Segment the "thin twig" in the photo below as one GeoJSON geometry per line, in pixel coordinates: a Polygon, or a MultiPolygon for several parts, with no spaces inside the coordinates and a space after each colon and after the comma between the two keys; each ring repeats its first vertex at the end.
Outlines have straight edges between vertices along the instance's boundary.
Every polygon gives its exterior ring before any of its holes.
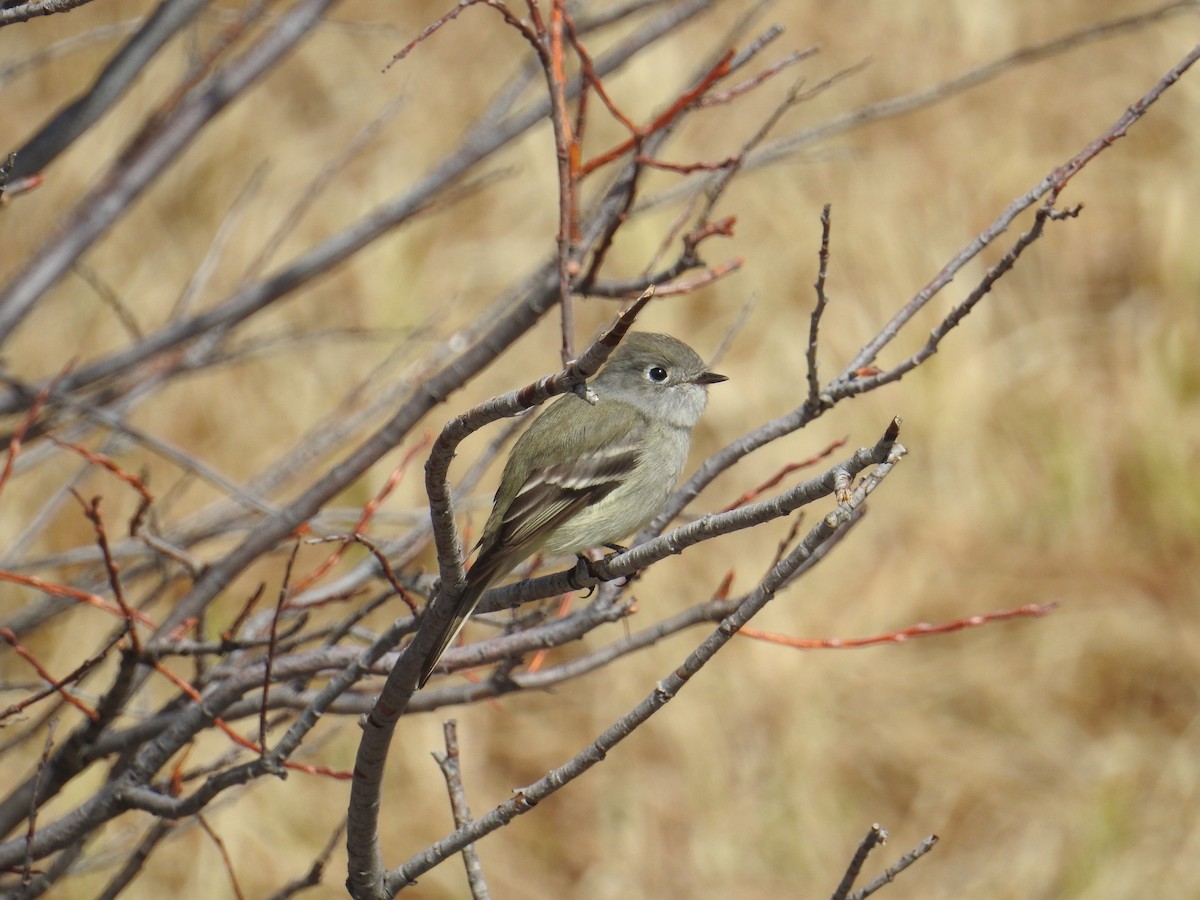
{"type": "Polygon", "coordinates": [[[515,796],[386,874],[385,890],[394,892],[442,860],[529,810],[548,796],[582,775],[605,758],[615,746],[675,697],[698,671],[724,647],[743,625],[765,606],[774,594],[775,586],[800,568],[807,568],[815,563],[820,547],[843,536],[858,518],[857,509],[900,458],[891,456],[895,438],[879,445],[885,449],[876,479],[862,484],[853,492],[846,503],[815,526],[803,542],[758,585],[728,618],[679,665],[657,683],[655,690],[603,732],[600,736],[569,761],[529,786],[514,792],[515,796]]]}
{"type": "Polygon", "coordinates": [[[818,272],[814,287],[816,294],[816,303],[810,317],[810,325],[806,356],[806,365],[808,389],[807,404],[815,410],[821,403],[817,361],[820,321],[828,302],[825,288],[829,256],[829,248],[831,225],[831,204],[825,203],[821,216],[822,233],[818,259],[819,259],[818,272]]]}
{"type": "Polygon", "coordinates": [[[857,879],[868,856],[875,847],[886,844],[889,834],[878,824],[873,824],[857,848],[840,883],[831,896],[831,900],[844,900],[857,879]]]}
{"type": "Polygon", "coordinates": [[[937,835],[930,835],[919,843],[914,849],[902,857],[879,877],[860,890],[849,896],[846,900],[864,900],[888,884],[894,881],[898,874],[910,866],[933,849],[939,839],[937,835]]]}
{"type": "MultiPolygon", "coordinates": [[[[461,827],[472,819],[462,780],[456,720],[450,719],[443,723],[444,740],[446,749],[444,754],[434,753],[434,757],[442,773],[446,783],[456,828],[461,827]]],[[[490,895],[474,843],[463,848],[462,855],[469,886],[473,900],[488,900],[490,895]]]]}

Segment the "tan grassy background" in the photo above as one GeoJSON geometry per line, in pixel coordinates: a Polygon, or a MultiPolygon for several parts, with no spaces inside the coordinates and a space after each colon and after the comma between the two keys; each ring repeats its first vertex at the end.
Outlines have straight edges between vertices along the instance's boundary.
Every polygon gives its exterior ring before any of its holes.
{"type": "MultiPolygon", "coordinates": [[[[1200,896],[1200,572],[1198,464],[1200,348],[1200,74],[1193,73],[1069,187],[1064,202],[1086,204],[1080,220],[1056,225],[923,370],[768,448],[722,477],[698,507],[718,508],[780,466],[847,434],[852,445],[872,443],[892,415],[901,415],[910,456],[878,494],[865,524],[809,578],[777,599],[757,627],[802,636],[852,637],[1051,599],[1064,604],[1053,616],[877,649],[803,653],[742,639],[589,776],[479,847],[494,897],[652,898],[828,896],[862,833],[877,820],[893,838],[867,865],[871,874],[932,831],[941,845],[882,896],[1021,898],[1200,896]]],[[[709,354],[749,296],[758,303],[721,367],[733,381],[714,390],[695,459],[803,399],[803,355],[822,203],[833,203],[835,227],[822,361],[827,376],[1001,209],[1101,132],[1192,46],[1198,18],[1191,12],[1018,69],[926,111],[852,132],[742,180],[720,209],[738,216],[737,237],[706,252],[748,258],[738,276],[651,309],[641,325],[676,333],[709,354]]],[[[223,298],[281,215],[333,154],[392,97],[405,96],[400,112],[307,216],[277,262],[392,195],[449,150],[485,94],[526,50],[486,9],[473,10],[386,75],[380,67],[442,4],[346,3],[262,89],[229,110],[87,260],[149,324],[161,320],[257,165],[269,164],[199,303],[223,298]]],[[[140,409],[135,419],[240,480],[267,464],[386,354],[395,334],[438,312],[443,333],[550,251],[556,221],[548,134],[539,131],[503,155],[515,175],[492,190],[369,249],[355,263],[272,311],[258,328],[351,326],[382,330],[379,341],[329,340],[190,381],[140,409]]],[[[862,104],[931,85],[1021,47],[1149,7],[1138,2],[876,3],[784,3],[761,22],[783,21],[789,49],[820,42],[823,52],[803,69],[811,84],[869,56],[869,68],[789,116],[783,130],[805,127],[862,104]]],[[[646,693],[700,636],[696,631],[557,691],[405,721],[393,752],[384,819],[386,860],[393,865],[451,828],[440,777],[430,758],[446,714],[458,717],[472,809],[479,813],[563,760],[646,693]]],[[[345,784],[294,775],[209,815],[247,895],[260,897],[303,872],[345,810],[345,784]]],[[[187,48],[175,48],[92,135],[55,166],[48,184],[0,214],[6,276],[119,148],[132,120],[177,77],[187,48]]],[[[25,376],[46,374],[72,355],[87,358],[125,340],[112,315],[79,278],[67,278],[6,351],[6,365],[25,376]]],[[[644,616],[657,618],[710,591],[732,564],[744,588],[769,561],[784,524],[660,564],[637,588],[644,616]]],[[[732,2],[611,82],[617,99],[640,117],[655,109],[749,4],[732,2]]],[[[0,132],[10,146],[88,80],[115,46],[107,40],[4,83],[0,132]]],[[[209,838],[185,826],[127,896],[228,897],[230,881],[209,838]]],[[[144,14],[148,4],[114,0],[0,32],[0,63],[17,59],[91,25],[144,14]]],[[[786,89],[784,80],[690,128],[671,158],[721,158],[786,89]]],[[[427,424],[556,366],[552,317],[478,384],[454,397],[427,424]]],[[[982,270],[977,264],[883,359],[890,364],[923,343],[926,331],[982,270]]],[[[7,538],[48,485],[28,479],[10,487],[0,529],[7,538]]],[[[312,760],[347,768],[356,729],[330,722],[312,760]]],[[[37,649],[65,669],[73,639],[95,640],[94,622],[80,616],[37,649]]],[[[448,864],[421,880],[416,897],[464,897],[461,867],[448,864]]],[[[658,236],[650,221],[631,230],[617,252],[637,261],[658,236]]],[[[389,503],[391,513],[420,509],[419,478],[410,477],[389,503]]],[[[53,547],[87,542],[85,525],[65,518],[53,547]]],[[[339,848],[319,896],[339,896],[345,856],[339,848]]],[[[81,875],[62,896],[90,897],[106,874],[81,875]]],[[[594,301],[580,311],[583,336],[614,308],[594,301]]],[[[362,504],[386,478],[386,465],[344,504],[362,504]]],[[[180,501],[184,510],[210,497],[196,487],[180,501]]],[[[594,148],[619,133],[596,124],[594,148]]],[[[279,575],[260,566],[244,585],[279,575]]],[[[120,843],[124,821],[103,837],[120,843]]]]}

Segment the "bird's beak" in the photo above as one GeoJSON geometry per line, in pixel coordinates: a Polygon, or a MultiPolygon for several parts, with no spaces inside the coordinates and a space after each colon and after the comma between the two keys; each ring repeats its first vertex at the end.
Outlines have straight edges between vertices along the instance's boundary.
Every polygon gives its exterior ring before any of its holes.
{"type": "Polygon", "coordinates": [[[705,385],[713,384],[723,382],[729,380],[727,376],[712,372],[705,372],[693,379],[693,383],[705,385]]]}

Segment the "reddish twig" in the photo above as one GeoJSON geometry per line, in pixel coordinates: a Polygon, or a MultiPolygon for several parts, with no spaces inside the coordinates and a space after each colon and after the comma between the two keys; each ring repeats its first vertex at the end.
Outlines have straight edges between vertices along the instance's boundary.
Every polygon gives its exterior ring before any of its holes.
{"type": "MultiPolygon", "coordinates": [[[[791,108],[821,93],[842,77],[847,77],[858,69],[852,67],[824,81],[807,91],[801,91],[802,82],[796,82],[786,96],[761,123],[755,133],[746,140],[736,155],[724,165],[716,168],[703,195],[704,199],[697,219],[701,224],[705,223],[732,180],[743,168],[749,155],[759,147],[791,108]]],[[[682,214],[670,230],[661,247],[665,248],[682,226],[686,215],[682,214]]],[[[690,215],[694,205],[700,202],[701,194],[697,193],[687,206],[686,214],[690,215]]]]}
{"type": "Polygon", "coordinates": [[[343,557],[348,543],[366,531],[367,526],[383,503],[399,484],[413,459],[424,452],[432,442],[432,434],[426,430],[421,438],[404,456],[390,474],[379,491],[365,506],[355,525],[351,535],[344,537],[342,545],[325,559],[310,573],[296,583],[291,592],[293,596],[300,593],[315,583],[332,569],[343,557]]]}
{"type": "Polygon", "coordinates": [[[720,512],[727,512],[740,507],[754,500],[778,484],[790,474],[800,469],[807,468],[828,457],[835,451],[847,443],[848,438],[843,437],[830,443],[827,447],[815,454],[805,459],[785,465],[769,479],[756,487],[746,492],[720,512]]]}
{"type": "Polygon", "coordinates": [[[736,257],[725,262],[708,268],[696,275],[686,278],[681,278],[660,286],[656,286],[656,296],[660,298],[682,294],[692,293],[701,287],[708,285],[737,271],[745,264],[745,257],[736,257]]]}
{"type": "Polygon", "coordinates": [[[3,468],[0,472],[0,493],[2,493],[10,477],[16,460],[19,455],[24,438],[40,414],[47,400],[56,389],[61,381],[70,373],[74,366],[74,361],[71,361],[49,382],[38,391],[26,414],[16,428],[10,438],[3,468]]]}
{"type": "Polygon", "coordinates": [[[696,228],[684,236],[683,241],[686,255],[694,255],[699,244],[709,237],[716,235],[727,237],[733,237],[737,220],[735,216],[729,216],[716,221],[704,221],[696,228]]]}
{"type": "Polygon", "coordinates": [[[797,538],[805,520],[805,515],[803,509],[793,517],[787,532],[777,545],[776,552],[771,562],[772,567],[778,564],[786,555],[789,549],[797,538]]]}
{"type": "Polygon", "coordinates": [[[283,764],[285,768],[305,774],[327,777],[341,781],[348,781],[352,779],[354,774],[350,771],[337,769],[327,766],[319,766],[299,763],[286,760],[283,764]]]}
{"type": "Polygon", "coordinates": [[[171,643],[181,641],[188,631],[195,627],[200,620],[198,616],[188,616],[172,627],[167,633],[165,639],[160,639],[160,642],[171,643]]]}
{"type": "Polygon", "coordinates": [[[722,579],[709,600],[717,602],[727,600],[730,595],[735,576],[735,570],[731,568],[722,579]]]}
{"type": "Polygon", "coordinates": [[[141,499],[139,506],[130,520],[129,535],[134,536],[138,531],[147,511],[154,501],[154,497],[141,478],[127,471],[105,454],[90,450],[78,444],[62,440],[50,435],[49,440],[61,447],[75,453],[91,464],[100,466],[134,489],[139,495],[141,499]]]}
{"type": "MultiPolygon", "coordinates": [[[[537,672],[542,666],[549,652],[548,649],[543,648],[536,652],[524,670],[530,673],[537,672]]],[[[565,617],[569,611],[572,597],[572,593],[564,593],[560,599],[555,616],[559,618],[565,617]]]]}
{"type": "Polygon", "coordinates": [[[647,137],[670,124],[701,97],[716,83],[731,71],[730,64],[734,57],[733,51],[729,51],[701,78],[697,85],[686,91],[662,113],[653,119],[647,126],[634,128],[634,136],[580,165],[579,178],[585,177],[593,171],[640,147],[647,137]]]}
{"type": "Polygon", "coordinates": [[[107,578],[115,599],[126,620],[126,629],[130,639],[130,647],[134,653],[141,653],[141,640],[136,628],[134,611],[129,605],[125,597],[118,564],[113,557],[100,511],[100,497],[94,497],[88,502],[72,487],[69,491],[81,505],[85,515],[92,524],[105,567],[107,578]]]}
{"type": "MultiPolygon", "coordinates": [[[[203,697],[195,687],[156,660],[152,667],[167,679],[197,704],[203,704],[203,697]]],[[[219,716],[213,716],[212,721],[213,725],[223,732],[234,744],[256,755],[262,755],[263,751],[259,745],[239,734],[219,716]]],[[[314,766],[285,760],[281,763],[287,769],[311,774],[322,775],[342,780],[350,780],[352,773],[321,766],[314,766]]]]}
{"type": "Polygon", "coordinates": [[[51,695],[59,692],[65,686],[80,680],[100,662],[104,659],[122,637],[123,633],[117,632],[109,640],[101,650],[89,657],[74,670],[58,682],[54,682],[44,689],[36,692],[11,705],[0,711],[0,721],[18,713],[51,695]]]}
{"type": "MultiPolygon", "coordinates": [[[[32,587],[49,595],[67,598],[91,606],[118,617],[125,618],[126,612],[108,602],[99,595],[68,586],[46,581],[40,578],[0,569],[0,580],[32,587]]],[[[139,622],[151,628],[156,627],[156,623],[142,611],[130,610],[129,614],[139,622]]]]}
{"type": "Polygon", "coordinates": [[[702,171],[711,172],[721,171],[738,164],[738,159],[734,157],[728,157],[720,162],[710,163],[699,162],[690,164],[669,162],[638,155],[637,160],[638,164],[648,167],[683,175],[687,175],[702,171]]]}
{"type": "MultiPolygon", "coordinates": [[[[564,367],[574,358],[574,320],[571,283],[574,276],[573,253],[578,237],[577,192],[579,145],[573,134],[567,107],[567,81],[564,56],[564,37],[566,13],[563,0],[552,0],[548,35],[549,51],[549,64],[545,69],[551,100],[551,113],[559,182],[558,282],[561,334],[561,357],[564,367]]],[[[536,3],[530,2],[531,8],[536,11],[536,3]]]]}
{"type": "MultiPolygon", "coordinates": [[[[190,683],[158,661],[153,662],[153,668],[197,704],[203,704],[203,698],[199,691],[190,683]]],[[[243,737],[236,732],[221,717],[213,717],[213,724],[222,731],[236,744],[255,753],[259,753],[260,749],[255,743],[243,737]]]]}
{"type": "Polygon", "coordinates": [[[415,615],[418,611],[418,605],[411,595],[400,582],[385,554],[371,541],[364,536],[356,533],[347,538],[365,547],[372,555],[380,566],[385,578],[396,593],[415,615]]]}
{"type": "Polygon", "coordinates": [[[631,135],[637,135],[637,127],[620,109],[607,92],[602,79],[596,70],[593,59],[577,35],[572,17],[568,15],[565,20],[569,38],[574,49],[579,59],[585,85],[590,85],[595,91],[611,115],[629,131],[631,135]]]}
{"type": "Polygon", "coordinates": [[[64,701],[75,707],[92,721],[99,721],[99,714],[65,689],[65,683],[55,679],[33,654],[19,642],[16,635],[8,628],[0,627],[0,635],[13,649],[20,656],[27,661],[40,677],[58,693],[64,701]]]}
{"type": "Polygon", "coordinates": [[[807,639],[743,628],[740,633],[748,637],[797,649],[854,649],[885,644],[906,643],[909,639],[949,633],[1016,618],[1039,617],[1047,615],[1060,605],[1058,600],[1043,604],[1030,604],[1017,608],[984,614],[979,614],[938,625],[920,623],[901,630],[863,638],[847,638],[807,639]]]}

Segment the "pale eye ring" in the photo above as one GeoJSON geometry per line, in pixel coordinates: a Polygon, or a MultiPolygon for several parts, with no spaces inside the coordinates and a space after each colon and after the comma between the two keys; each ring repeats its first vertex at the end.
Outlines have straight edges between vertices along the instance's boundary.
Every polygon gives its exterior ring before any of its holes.
{"type": "Polygon", "coordinates": [[[655,365],[648,368],[645,375],[652,381],[659,383],[665,382],[668,377],[668,372],[664,367],[655,365]]]}

